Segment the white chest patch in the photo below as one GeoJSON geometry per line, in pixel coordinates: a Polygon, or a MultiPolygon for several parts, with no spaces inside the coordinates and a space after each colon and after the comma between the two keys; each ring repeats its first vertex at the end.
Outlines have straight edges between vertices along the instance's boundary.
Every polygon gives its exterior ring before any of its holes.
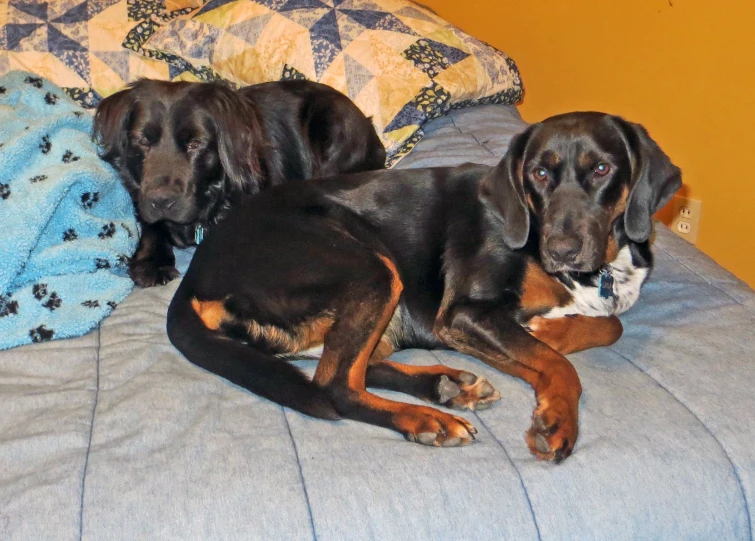
{"type": "Polygon", "coordinates": [[[541,317],[552,318],[562,317],[572,314],[578,314],[592,317],[616,315],[623,313],[633,306],[639,297],[641,286],[647,277],[649,269],[634,267],[629,247],[626,246],[619,251],[615,260],[608,265],[613,279],[613,295],[606,298],[600,295],[600,276],[596,274],[590,285],[586,286],[575,282],[569,286],[564,284],[572,295],[572,301],[565,306],[555,308],[546,313],[541,317]]]}

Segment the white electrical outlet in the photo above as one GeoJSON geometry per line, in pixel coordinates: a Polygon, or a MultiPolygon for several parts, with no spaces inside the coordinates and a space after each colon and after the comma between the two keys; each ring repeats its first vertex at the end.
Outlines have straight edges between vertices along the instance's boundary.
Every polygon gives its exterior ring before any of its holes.
{"type": "Polygon", "coordinates": [[[700,224],[702,201],[691,199],[680,196],[675,196],[674,201],[671,228],[675,233],[694,245],[697,240],[700,224]]]}

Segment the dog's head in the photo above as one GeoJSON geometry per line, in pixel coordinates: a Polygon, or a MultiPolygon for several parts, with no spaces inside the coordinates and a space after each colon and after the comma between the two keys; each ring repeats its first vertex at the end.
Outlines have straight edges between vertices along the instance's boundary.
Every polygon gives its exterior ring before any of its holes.
{"type": "Polygon", "coordinates": [[[532,126],[514,138],[505,157],[481,182],[481,198],[502,222],[503,239],[510,248],[519,249],[527,243],[531,232],[538,235],[540,258],[547,272],[569,271],[590,272],[597,270],[606,260],[614,224],[621,219],[627,235],[633,242],[645,242],[651,234],[653,214],[661,208],[681,186],[681,173],[641,126],[610,115],[592,112],[576,112],[552,117],[532,126]]]}
{"type": "Polygon", "coordinates": [[[142,80],[103,100],[96,111],[94,126],[95,139],[103,149],[103,158],[115,166],[138,207],[141,218],[148,223],[166,220],[184,224],[206,219],[220,202],[239,193],[256,191],[261,180],[259,155],[264,141],[256,111],[251,103],[227,87],[213,83],[172,83],[149,80],[142,80]]]}

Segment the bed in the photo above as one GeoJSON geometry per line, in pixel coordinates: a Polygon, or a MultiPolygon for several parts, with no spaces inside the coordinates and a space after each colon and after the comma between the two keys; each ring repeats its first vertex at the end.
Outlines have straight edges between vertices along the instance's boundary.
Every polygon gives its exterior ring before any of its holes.
{"type": "MultiPolygon", "coordinates": [[[[655,243],[656,267],[637,305],[622,317],[625,333],[615,345],[570,356],[582,379],[581,432],[574,454],[561,465],[539,462],[530,455],[523,438],[535,401],[525,383],[492,370],[476,360],[453,352],[412,350],[396,353],[393,358],[411,364],[448,364],[486,376],[501,392],[502,400],[486,411],[462,413],[480,429],[476,442],[464,448],[439,449],[410,444],[390,431],[350,421],[328,422],[311,419],[256,397],[190,364],[172,347],[165,333],[165,313],[178,283],[134,292],[94,331],[79,338],[36,344],[0,352],[0,537],[3,541],[128,540],[363,540],[752,539],[755,486],[755,400],[751,388],[755,380],[755,296],[754,291],[658,223],[655,243]]],[[[503,155],[511,137],[526,126],[513,106],[485,105],[452,112],[427,124],[425,138],[397,166],[404,168],[472,162],[494,164],[503,155]]],[[[187,267],[191,250],[177,253],[180,266],[187,267]]],[[[312,373],[315,363],[305,360],[300,364],[312,373]]]]}

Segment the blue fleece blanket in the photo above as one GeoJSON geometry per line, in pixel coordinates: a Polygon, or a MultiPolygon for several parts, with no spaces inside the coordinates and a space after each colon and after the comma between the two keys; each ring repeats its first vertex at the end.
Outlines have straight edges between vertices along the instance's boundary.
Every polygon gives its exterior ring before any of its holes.
{"type": "Polygon", "coordinates": [[[90,138],[92,117],[67,97],[61,89],[32,74],[16,71],[0,78],[0,349],[36,342],[82,335],[96,326],[131,290],[134,285],[126,273],[126,262],[136,248],[138,232],[131,200],[113,169],[98,157],[97,148],[90,138]]]}

